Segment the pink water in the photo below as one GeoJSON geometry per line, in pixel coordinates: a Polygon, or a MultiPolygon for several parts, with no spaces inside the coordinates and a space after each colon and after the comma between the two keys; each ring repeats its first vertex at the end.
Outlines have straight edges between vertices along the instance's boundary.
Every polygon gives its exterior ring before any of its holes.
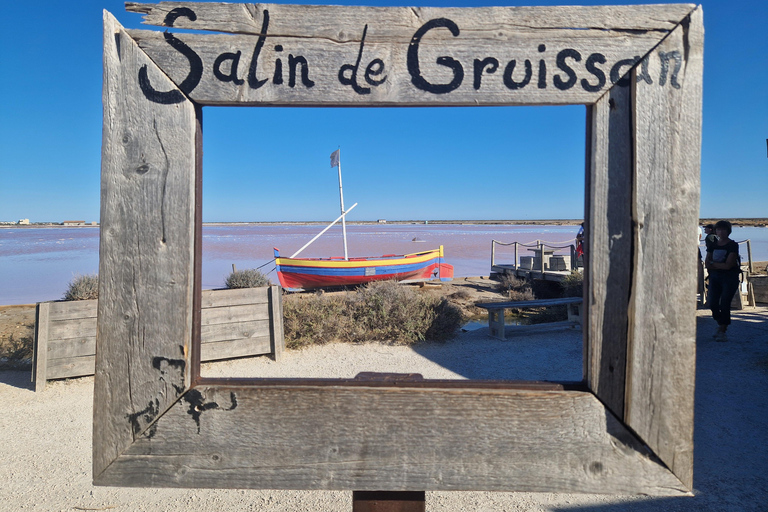
{"type": "MultiPolygon", "coordinates": [[[[0,304],[25,304],[61,298],[69,281],[78,274],[98,273],[99,228],[94,227],[78,228],[0,228],[0,304]]],[[[347,226],[349,256],[375,256],[418,252],[444,245],[447,262],[454,265],[456,277],[489,275],[492,240],[527,243],[539,239],[556,244],[573,240],[578,226],[472,225],[379,224],[347,226]]],[[[234,263],[239,270],[263,266],[263,271],[268,272],[274,268],[273,247],[279,248],[282,255],[289,256],[325,227],[320,225],[280,225],[205,226],[203,230],[203,289],[221,288],[234,263]]],[[[340,226],[335,226],[300,255],[310,257],[344,256],[340,226]]],[[[753,259],[768,260],[768,228],[735,228],[732,236],[735,240],[752,239],[753,259]]],[[[497,262],[511,262],[513,258],[512,248],[497,247],[497,262]]],[[[277,283],[276,275],[271,271],[270,278],[277,283]]],[[[521,249],[520,255],[533,255],[521,249]]],[[[746,261],[746,249],[742,246],[743,257],[746,261]]]]}

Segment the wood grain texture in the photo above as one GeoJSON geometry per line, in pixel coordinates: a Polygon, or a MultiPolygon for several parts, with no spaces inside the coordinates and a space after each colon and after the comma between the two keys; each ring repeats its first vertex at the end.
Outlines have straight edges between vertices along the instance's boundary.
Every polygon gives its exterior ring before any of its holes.
{"type": "Polygon", "coordinates": [[[587,191],[589,208],[585,223],[588,227],[585,239],[585,267],[589,269],[587,290],[588,316],[587,326],[586,379],[589,387],[614,414],[623,419],[626,364],[628,312],[632,269],[632,203],[633,191],[632,114],[631,87],[614,87],[591,107],[590,149],[591,155],[590,179],[587,191]]]}
{"type": "Polygon", "coordinates": [[[191,340],[192,321],[194,214],[194,147],[195,111],[193,106],[139,48],[111,15],[104,11],[103,133],[101,187],[101,220],[97,352],[94,398],[93,469],[97,476],[171,405],[189,386],[189,367],[186,358],[191,340]],[[141,89],[139,73],[146,73],[145,79],[160,93],[150,102],[141,89]]]}
{"type": "Polygon", "coordinates": [[[50,309],[50,303],[38,303],[36,307],[36,315],[33,356],[34,354],[32,381],[35,387],[35,391],[39,392],[45,389],[47,377],[48,328],[48,321],[50,309]]]}
{"type": "Polygon", "coordinates": [[[391,39],[410,38],[414,31],[427,21],[436,18],[450,18],[464,26],[466,30],[496,34],[511,30],[537,30],[568,28],[579,30],[600,31],[610,29],[619,31],[632,30],[669,31],[694,8],[695,4],[646,5],[624,6],[549,6],[453,8],[415,7],[374,7],[352,6],[171,2],[148,3],[126,2],[126,11],[144,14],[143,24],[244,34],[261,34],[263,10],[269,10],[273,20],[271,33],[299,38],[314,32],[318,37],[340,42],[359,41],[360,33],[347,29],[375,21],[383,27],[383,35],[391,39]],[[181,16],[171,24],[166,23],[167,16],[173,9],[191,9],[197,19],[181,16]]]}
{"type": "Polygon", "coordinates": [[[501,390],[466,390],[322,387],[271,387],[262,389],[212,386],[192,389],[95,481],[101,485],[184,487],[393,490],[465,490],[469,489],[617,493],[643,492],[660,495],[682,495],[688,492],[590,393],[501,390]]]}
{"type": "MultiPolygon", "coordinates": [[[[627,70],[626,61],[644,55],[662,39],[664,32],[651,32],[579,31],[564,29],[541,31],[520,31],[507,34],[500,40],[478,31],[465,31],[455,38],[447,28],[432,29],[421,41],[415,58],[417,73],[409,62],[410,36],[393,41],[374,38],[378,25],[367,26],[363,54],[358,41],[338,42],[310,34],[300,38],[273,36],[262,38],[253,35],[177,34],[172,36],[194,52],[196,73],[190,72],[190,59],[168,43],[167,36],[157,31],[133,30],[127,31],[160,68],[179,86],[194,75],[187,90],[189,97],[201,105],[334,105],[338,106],[383,105],[496,105],[593,103],[611,86],[612,68],[627,70]],[[356,87],[341,81],[339,75],[343,67],[359,62],[356,87]],[[578,58],[563,58],[574,78],[558,67],[558,57],[562,51],[578,51],[578,58]],[[382,65],[381,74],[370,78],[379,85],[365,80],[365,71],[377,58],[382,65]],[[591,55],[599,55],[599,63],[595,63],[602,80],[588,70],[587,61],[591,55]],[[446,88],[440,92],[426,90],[427,85],[416,85],[415,76],[433,86],[446,88]],[[505,73],[512,60],[516,67],[510,69],[510,78],[520,85],[506,86],[505,73]],[[480,63],[488,57],[496,60],[494,71],[480,63]],[[252,57],[260,43],[261,47],[256,60],[252,57]],[[454,60],[437,63],[443,56],[454,60]],[[250,69],[253,62],[257,62],[253,76],[250,69]],[[544,63],[545,70],[541,75],[540,62],[544,63]],[[306,69],[307,81],[301,78],[306,69]]],[[[355,30],[361,35],[366,25],[361,23],[355,30]]],[[[347,69],[345,76],[350,79],[352,71],[347,69]]]]}
{"type": "MultiPolygon", "coordinates": [[[[629,358],[625,421],[687,486],[692,486],[692,470],[695,351],[696,267],[697,255],[692,234],[698,222],[700,187],[701,107],[703,36],[702,13],[699,7],[655,51],[669,55],[666,87],[658,87],[643,81],[637,82],[634,93],[636,146],[635,151],[636,184],[634,217],[636,222],[634,275],[631,303],[629,358]],[[680,65],[675,82],[671,79],[676,60],[671,53],[682,47],[684,51],[677,55],[680,65]]],[[[659,69],[652,59],[649,65],[651,76],[659,69]]]]}

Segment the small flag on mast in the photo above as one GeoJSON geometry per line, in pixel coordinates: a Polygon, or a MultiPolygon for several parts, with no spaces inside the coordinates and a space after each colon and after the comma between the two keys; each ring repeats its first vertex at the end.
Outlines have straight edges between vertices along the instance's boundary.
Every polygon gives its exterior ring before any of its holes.
{"type": "Polygon", "coordinates": [[[333,167],[339,167],[340,149],[335,150],[330,156],[330,165],[333,169],[333,167]]]}

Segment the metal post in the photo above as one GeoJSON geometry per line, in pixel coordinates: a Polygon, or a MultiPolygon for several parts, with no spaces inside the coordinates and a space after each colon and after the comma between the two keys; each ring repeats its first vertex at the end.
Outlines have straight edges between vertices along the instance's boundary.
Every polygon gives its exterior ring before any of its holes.
{"type": "Polygon", "coordinates": [[[340,158],[340,154],[339,152],[338,171],[339,184],[340,198],[340,205],[342,217],[343,245],[344,243],[344,259],[348,260],[347,240],[346,235],[346,221],[345,216],[347,212],[345,212],[344,205],[342,183],[342,178],[340,158]]]}
{"type": "Polygon", "coordinates": [[[425,512],[425,491],[353,491],[353,512],[425,512]]]}
{"type": "Polygon", "coordinates": [[[751,240],[747,238],[746,242],[747,246],[748,258],[748,266],[749,274],[751,274],[754,272],[753,268],[753,264],[751,248],[751,240]]]}
{"type": "Polygon", "coordinates": [[[515,240],[514,245],[514,265],[516,271],[518,267],[518,244],[515,240]]]}
{"type": "Polygon", "coordinates": [[[493,268],[495,264],[495,253],[496,241],[492,239],[491,263],[491,271],[493,271],[493,268]]]}

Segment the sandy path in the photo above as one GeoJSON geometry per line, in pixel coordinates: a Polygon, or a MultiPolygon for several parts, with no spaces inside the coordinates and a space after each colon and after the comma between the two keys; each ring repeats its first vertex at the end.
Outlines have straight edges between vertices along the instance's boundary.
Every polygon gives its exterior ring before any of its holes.
{"type": "MultiPolygon", "coordinates": [[[[705,311],[699,311],[695,452],[695,496],[691,498],[658,499],[643,497],[591,495],[469,492],[427,492],[428,511],[599,511],[604,512],[766,510],[768,491],[768,307],[736,313],[730,343],[715,343],[710,337],[713,326],[705,311]]],[[[47,511],[109,508],[127,511],[309,511],[314,512],[351,510],[351,491],[307,491],[105,488],[92,486],[90,471],[92,378],[50,382],[46,391],[36,394],[30,390],[29,372],[5,371],[0,372],[0,401],[5,406],[0,422],[0,511],[33,510],[47,511]]],[[[288,353],[280,364],[261,358],[206,365],[204,373],[210,375],[308,376],[349,377],[360,371],[418,372],[433,378],[502,378],[570,380],[580,378],[580,333],[573,331],[529,335],[504,343],[487,338],[487,328],[465,333],[447,344],[422,344],[412,348],[375,345],[354,346],[334,344],[288,353]]]]}

